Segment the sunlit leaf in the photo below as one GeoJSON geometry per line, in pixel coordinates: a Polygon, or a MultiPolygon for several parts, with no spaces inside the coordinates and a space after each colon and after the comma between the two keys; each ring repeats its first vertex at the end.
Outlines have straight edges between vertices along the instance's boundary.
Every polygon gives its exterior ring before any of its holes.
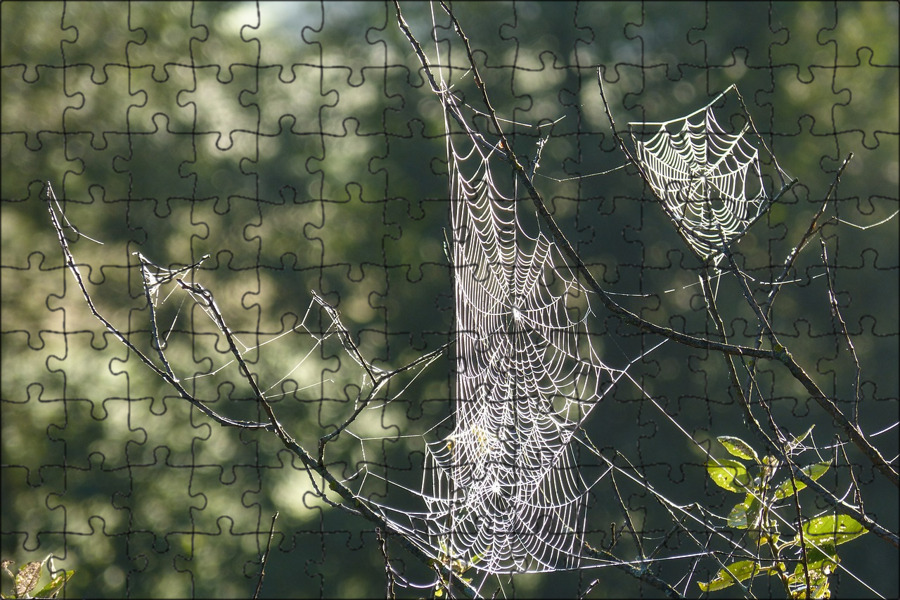
{"type": "Polygon", "coordinates": [[[726,449],[731,455],[747,460],[752,460],[759,464],[759,459],[754,449],[746,442],[738,437],[728,436],[720,436],[716,438],[726,449]]]}
{"type": "Polygon", "coordinates": [[[802,563],[797,565],[793,574],[789,576],[788,581],[792,598],[825,598],[830,597],[828,577],[830,570],[826,569],[825,570],[809,568],[809,589],[807,586],[806,571],[802,563]]]}
{"type": "Polygon", "coordinates": [[[34,594],[36,598],[54,598],[61,592],[63,588],[73,576],[75,572],[74,570],[69,570],[61,573],[55,577],[46,585],[34,594]]]}
{"type": "Polygon", "coordinates": [[[829,543],[808,547],[806,552],[807,560],[810,569],[822,570],[829,574],[833,572],[840,560],[836,552],[835,546],[829,543]]]}
{"type": "Polygon", "coordinates": [[[756,562],[748,560],[744,560],[735,562],[719,570],[715,578],[708,582],[697,582],[700,589],[705,592],[720,590],[729,587],[735,583],[735,578],[739,581],[743,581],[760,573],[761,569],[756,562]]]}
{"type": "MultiPolygon", "coordinates": [[[[800,470],[812,479],[816,480],[826,473],[830,467],[830,463],[824,462],[805,466],[800,470]]],[[[791,497],[794,492],[792,480],[788,479],[779,485],[775,492],[775,499],[781,499],[791,497]]],[[[798,478],[795,478],[796,489],[797,493],[808,485],[798,478]]]]}
{"type": "Polygon", "coordinates": [[[746,529],[752,526],[756,521],[762,504],[751,494],[747,494],[744,501],[735,505],[727,517],[727,522],[730,527],[738,529],[746,529]]]}
{"type": "Polygon", "coordinates": [[[812,425],[804,434],[795,437],[788,445],[787,450],[788,454],[792,453],[796,448],[800,446],[805,439],[810,435],[815,425],[812,425]]]}
{"type": "MultiPolygon", "coordinates": [[[[821,546],[825,544],[839,545],[850,541],[866,533],[865,528],[856,520],[846,515],[826,516],[813,519],[803,526],[804,535],[807,542],[821,546]]],[[[799,534],[795,542],[799,543],[799,534]]]]}
{"type": "Polygon", "coordinates": [[[738,493],[746,491],[746,487],[750,480],[750,477],[744,465],[739,462],[727,459],[711,459],[707,466],[707,468],[710,478],[719,486],[727,490],[738,493]]]}

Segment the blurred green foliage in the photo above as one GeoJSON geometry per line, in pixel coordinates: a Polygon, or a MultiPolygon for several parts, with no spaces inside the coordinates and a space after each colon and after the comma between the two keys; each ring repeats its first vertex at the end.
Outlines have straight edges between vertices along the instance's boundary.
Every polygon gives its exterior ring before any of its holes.
{"type": "MultiPolygon", "coordinates": [[[[441,230],[448,226],[447,173],[441,112],[389,5],[378,3],[109,3],[3,2],[2,31],[0,226],[2,230],[2,554],[20,564],[54,553],[59,565],[79,571],[64,593],[105,597],[250,596],[273,512],[281,511],[263,596],[374,596],[384,593],[384,569],[371,524],[331,509],[314,495],[300,464],[268,435],[220,428],[176,397],[93,319],[64,267],[40,191],[51,179],[73,225],[105,245],[79,240],[73,249],[102,311],[137,339],[146,328],[135,251],[162,265],[187,265],[210,253],[196,277],[215,294],[231,325],[252,346],[304,317],[314,288],[336,307],[364,354],[381,367],[401,365],[451,339],[453,295],[441,230]]],[[[622,171],[581,178],[622,165],[600,102],[595,72],[601,65],[616,122],[678,118],[736,82],[763,137],[799,185],[735,246],[741,266],[760,282],[773,277],[812,217],[843,158],[855,154],[838,189],[832,224],[824,229],[840,307],[862,367],[860,384],[829,304],[817,241],[802,253],[794,282],[780,295],[773,325],[805,368],[870,433],[897,423],[898,219],[866,230],[898,210],[898,12],[897,3],[455,3],[499,115],[507,119],[517,152],[534,157],[538,124],[553,122],[538,173],[568,182],[536,179],[552,210],[599,281],[628,307],[655,322],[704,336],[710,332],[696,283],[699,266],[635,175],[622,171]]],[[[731,498],[708,483],[705,457],[631,390],[621,389],[596,410],[586,428],[598,447],[621,451],[668,499],[726,510],[731,498]]],[[[670,343],[634,365],[632,374],[679,425],[708,447],[715,437],[744,431],[720,358],[670,343]]],[[[292,377],[309,389],[287,389],[275,408],[297,439],[310,444],[348,410],[360,372],[338,349],[323,346],[292,377]]],[[[406,462],[394,475],[415,488],[421,461],[399,436],[424,433],[447,413],[453,384],[448,360],[435,363],[404,396],[367,420],[382,456],[406,462]]],[[[860,580],[837,573],[837,594],[897,594],[896,549],[865,535],[841,563],[860,580]]],[[[814,423],[822,445],[836,432],[827,416],[776,366],[759,372],[777,425],[797,434],[814,423]]],[[[598,577],[592,596],[653,594],[614,569],[516,577],[508,593],[572,597],[598,577]]],[[[598,310],[596,325],[606,360],[619,366],[656,343],[598,310]]],[[[896,532],[897,492],[848,449],[869,513],[896,532]]],[[[291,370],[310,347],[304,336],[288,336],[260,349],[254,364],[273,382],[291,370]]],[[[624,490],[629,512],[655,546],[672,526],[644,489],[624,490]]],[[[725,280],[719,292],[732,342],[749,343],[757,327],[736,286],[725,280]]],[[[215,409],[234,417],[257,416],[224,372],[204,389],[215,409]]],[[[591,497],[591,525],[600,532],[623,523],[618,507],[600,486],[591,497]]],[[[429,52],[430,6],[410,2],[404,14],[429,52]]],[[[657,566],[666,581],[680,582],[694,566],[684,559],[657,566]]],[[[429,573],[389,542],[409,576],[428,581],[429,573]]],[[[333,459],[353,473],[360,445],[348,443],[333,459]]],[[[210,369],[185,341],[182,370],[210,369]]],[[[889,456],[897,450],[897,427],[873,440],[889,456]]],[[[719,567],[713,560],[696,566],[700,580],[710,581],[719,567]]],[[[624,537],[616,550],[626,560],[638,555],[624,537]]],[[[466,60],[454,45],[451,64],[462,75],[466,60]]],[[[459,84],[469,102],[477,103],[470,77],[459,84]]],[[[849,465],[843,462],[832,483],[849,481],[849,465]]],[[[165,306],[177,313],[177,294],[165,306]]]]}

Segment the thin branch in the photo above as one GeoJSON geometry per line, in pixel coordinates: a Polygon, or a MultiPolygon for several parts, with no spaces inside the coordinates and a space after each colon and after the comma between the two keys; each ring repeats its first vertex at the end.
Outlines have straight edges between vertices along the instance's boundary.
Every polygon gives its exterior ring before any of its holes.
{"type": "MultiPolygon", "coordinates": [[[[403,535],[403,531],[396,531],[384,517],[376,512],[342,483],[319,461],[315,459],[287,433],[278,421],[273,409],[258,386],[243,357],[237,349],[233,336],[210,292],[198,284],[190,284],[180,280],[176,280],[182,287],[198,295],[208,307],[217,325],[222,332],[245,377],[256,395],[256,400],[263,408],[269,417],[271,425],[270,429],[277,435],[287,449],[296,455],[310,471],[318,474],[327,482],[328,488],[340,495],[348,504],[336,503],[329,500],[325,492],[316,488],[316,493],[329,504],[365,518],[388,532],[396,533],[401,544],[414,556],[427,565],[433,565],[447,573],[453,573],[448,565],[438,565],[438,561],[403,535]]],[[[469,586],[468,591],[474,592],[469,586]]]]}
{"type": "MultiPolygon", "coordinates": [[[[760,320],[761,329],[772,342],[772,351],[766,351],[766,358],[781,362],[797,381],[801,383],[815,400],[834,420],[853,442],[873,464],[877,470],[896,486],[900,486],[900,475],[868,441],[863,433],[847,419],[834,402],[823,392],[809,375],[799,365],[787,349],[777,342],[774,332],[768,324],[768,320],[749,292],[744,278],[737,277],[743,287],[744,294],[760,320]]],[[[644,180],[650,182],[638,159],[633,156],[616,129],[614,119],[603,89],[601,73],[598,69],[598,82],[605,110],[610,121],[615,138],[622,151],[634,165],[644,180]]],[[[807,233],[786,261],[781,278],[788,272],[801,246],[805,244],[814,231],[817,220],[824,208],[824,201],[823,206],[810,225],[807,233]]],[[[825,199],[830,196],[852,154],[843,163],[829,189],[825,199]]],[[[744,356],[755,356],[748,352],[735,353],[723,348],[712,348],[711,344],[709,349],[744,356]]],[[[734,262],[726,245],[722,248],[735,270],[734,262]]],[[[773,298],[780,288],[776,284],[771,291],[769,296],[773,298]]],[[[778,194],[784,193],[795,182],[792,182],[778,194]]],[[[771,300],[767,307],[771,311],[771,300]]]]}
{"type": "Polygon", "coordinates": [[[619,508],[623,515],[624,523],[628,528],[630,534],[642,560],[646,560],[647,558],[643,545],[629,513],[622,498],[617,484],[615,478],[615,470],[610,473],[613,488],[615,491],[615,495],[619,508]]]}
{"type": "Polygon", "coordinates": [[[376,536],[380,551],[384,559],[386,580],[386,598],[392,600],[396,597],[394,588],[395,584],[394,571],[389,559],[386,546],[386,541],[380,528],[375,528],[376,536]]]}
{"type": "Polygon", "coordinates": [[[188,283],[181,279],[175,281],[185,290],[201,298],[207,306],[217,326],[225,337],[229,347],[238,364],[239,369],[250,386],[256,398],[270,419],[271,426],[276,434],[283,439],[291,439],[278,421],[271,406],[265,397],[250,369],[236,345],[233,334],[227,325],[221,312],[218,308],[211,293],[202,285],[195,283],[188,283]]]}
{"type": "Polygon", "coordinates": [[[423,363],[433,361],[453,342],[449,342],[403,366],[386,373],[374,380],[372,388],[364,398],[357,397],[356,408],[346,420],[332,431],[320,438],[318,444],[319,465],[324,465],[324,450],[326,445],[340,435],[346,428],[350,426],[370,403],[381,386],[396,375],[409,370],[423,363]]]}
{"type": "MultiPolygon", "coordinates": [[[[799,543],[801,554],[801,559],[804,572],[805,582],[808,598],[812,590],[809,569],[809,561],[807,549],[807,543],[803,529],[802,514],[799,498],[797,480],[796,482],[795,471],[796,466],[792,460],[787,463],[792,489],[792,497],[795,513],[797,516],[797,531],[799,538],[799,543]]],[[[785,446],[783,449],[784,455],[789,455],[785,446]]],[[[770,543],[773,541],[769,536],[770,543]]]]}
{"type": "Polygon", "coordinates": [[[53,227],[56,232],[59,243],[64,255],[64,263],[72,274],[88,306],[91,313],[104,327],[142,362],[177,391],[179,395],[222,426],[235,427],[246,429],[268,429],[270,424],[250,421],[234,420],[220,415],[208,407],[201,401],[193,397],[180,383],[172,372],[161,369],[128,339],[108,320],[97,309],[81,275],[54,207],[57,201],[49,180],[47,186],[48,209],[53,227]]]}
{"type": "Polygon", "coordinates": [[[861,376],[861,365],[857,353],[841,311],[834,287],[833,277],[828,265],[828,258],[827,247],[824,240],[820,240],[822,252],[822,260],[828,287],[828,296],[832,314],[840,326],[840,330],[844,337],[855,365],[854,400],[853,421],[858,427],[859,419],[860,394],[861,376]]]}
{"type": "MultiPolygon", "coordinates": [[[[450,17],[457,33],[465,43],[468,60],[475,80],[501,141],[500,146],[505,150],[503,154],[527,190],[538,213],[550,230],[558,246],[590,289],[598,296],[606,308],[626,322],[646,332],[656,334],[688,346],[722,353],[726,355],[774,360],[783,363],[795,378],[802,383],[816,400],[840,423],[843,416],[783,347],[779,346],[770,350],[716,342],[675,331],[645,320],[616,303],[600,286],[569,242],[547,209],[546,204],[506,138],[490,102],[467,39],[450,8],[443,1],[441,5],[450,17]]],[[[840,512],[851,516],[876,535],[894,545],[898,546],[898,536],[886,529],[852,506],[837,497],[799,470],[797,477],[840,512]]],[[[401,14],[399,4],[394,1],[400,26],[413,47],[434,90],[440,97],[448,113],[468,132],[467,127],[448,100],[446,90],[442,90],[435,81],[428,61],[401,14]]],[[[848,434],[884,475],[896,482],[896,475],[887,463],[856,429],[850,426],[848,434]]],[[[755,432],[781,459],[788,460],[778,446],[763,431],[759,423],[752,414],[748,400],[743,397],[742,407],[755,432]]],[[[645,179],[641,166],[633,157],[616,130],[609,106],[604,95],[603,102],[619,146],[645,179]]],[[[733,363],[729,370],[736,390],[741,390],[733,363]]],[[[784,271],[788,273],[795,257],[788,257],[784,271]]],[[[793,180],[779,192],[779,197],[797,182],[793,180]]],[[[601,94],[603,95],[602,78],[598,72],[601,94]]]]}
{"type": "Polygon", "coordinates": [[[791,354],[779,341],[761,308],[752,295],[747,283],[729,250],[725,247],[726,255],[741,287],[743,295],[759,319],[761,330],[769,339],[775,352],[775,356],[807,390],[813,398],[848,436],[853,442],[883,475],[896,486],[900,484],[898,474],[876,448],[870,444],[867,438],[857,426],[850,422],[833,400],[825,394],[803,368],[799,365],[791,354]]]}
{"type": "MultiPolygon", "coordinates": [[[[895,546],[900,548],[900,537],[882,526],[870,518],[860,509],[848,504],[836,496],[815,480],[808,476],[801,470],[797,470],[796,476],[822,497],[839,512],[852,517],[877,536],[895,546]]],[[[776,456],[781,462],[794,464],[789,455],[783,452],[780,444],[766,435],[759,422],[751,412],[749,401],[744,394],[737,380],[737,374],[729,357],[729,375],[737,391],[739,404],[743,410],[746,424],[762,443],[766,445],[776,456]]],[[[738,274],[738,278],[745,287],[746,283],[743,277],[743,273],[737,269],[730,254],[729,258],[738,274]]],[[[769,412],[770,428],[777,434],[781,433],[769,412]]],[[[756,383],[753,374],[757,365],[753,364],[749,369],[751,382],[756,383]]],[[[709,299],[708,288],[704,288],[704,294],[709,299]]],[[[760,393],[762,407],[768,407],[763,400],[760,393]]],[[[750,299],[751,306],[755,305],[751,294],[750,299]]],[[[858,431],[851,424],[850,431],[858,431]]],[[[864,445],[868,445],[868,441],[863,438],[864,445]]],[[[724,332],[724,327],[722,323],[720,332],[724,332]]],[[[745,290],[745,294],[749,294],[749,290],[745,290]]],[[[802,370],[799,366],[795,368],[802,370]]]]}
{"type": "Polygon", "coordinates": [[[769,294],[763,304],[766,308],[766,315],[770,314],[774,300],[780,289],[780,283],[784,282],[791,270],[796,259],[800,252],[807,244],[814,234],[821,230],[818,221],[824,213],[843,172],[854,155],[850,152],[839,168],[829,187],[821,204],[811,220],[808,228],[786,258],[780,275],[776,277],[769,294]]]}
{"type": "MultiPolygon", "coordinates": [[[[500,127],[496,115],[492,115],[492,123],[497,127],[502,146],[505,151],[501,151],[526,188],[538,213],[550,230],[557,245],[587,285],[600,299],[606,308],[621,318],[625,322],[646,332],[662,336],[692,347],[736,355],[771,359],[776,358],[774,352],[755,348],[720,343],[676,331],[645,320],[616,303],[611,297],[599,284],[578,255],[548,210],[541,194],[535,187],[525,168],[518,159],[500,127]]],[[[433,87],[438,89],[431,71],[430,64],[402,17],[398,4],[395,0],[400,26],[413,46],[433,87]]],[[[469,49],[469,59],[476,83],[480,85],[482,96],[486,97],[487,93],[474,61],[474,57],[469,49]]],[[[446,101],[447,94],[443,91],[438,92],[449,113],[465,130],[469,129],[465,123],[446,101]]],[[[496,150],[496,146],[489,143],[489,147],[496,150]]]]}
{"type": "Polygon", "coordinates": [[[378,379],[376,371],[381,371],[370,364],[363,356],[358,347],[352,339],[347,329],[343,324],[337,311],[328,303],[314,290],[311,293],[315,301],[327,312],[333,323],[337,328],[338,333],[344,342],[343,346],[350,349],[351,356],[358,364],[364,368],[370,379],[374,382],[378,379]]]}
{"type": "Polygon", "coordinates": [[[275,523],[279,513],[276,511],[273,515],[266,548],[262,561],[261,569],[256,588],[253,597],[254,600],[258,598],[261,590],[265,575],[265,570],[269,559],[270,553],[271,543],[274,536],[275,523]]]}

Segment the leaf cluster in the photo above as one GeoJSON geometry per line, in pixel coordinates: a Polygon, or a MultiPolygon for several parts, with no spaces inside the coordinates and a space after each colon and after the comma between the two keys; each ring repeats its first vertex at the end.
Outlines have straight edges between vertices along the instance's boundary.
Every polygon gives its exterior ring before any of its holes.
{"type": "MultiPolygon", "coordinates": [[[[724,589],[762,575],[779,576],[790,598],[830,598],[829,578],[839,563],[836,547],[867,533],[862,524],[848,515],[825,515],[806,520],[792,537],[783,537],[776,514],[779,508],[792,505],[799,511],[798,494],[808,486],[794,475],[795,464],[785,465],[771,454],[761,458],[749,444],[738,437],[720,436],[716,438],[729,454],[739,460],[709,457],[707,473],[716,485],[731,492],[744,495],[744,499],[735,504],[727,517],[727,527],[746,531],[748,536],[757,542],[757,554],[751,559],[737,560],[723,566],[709,582],[697,582],[701,590],[707,592],[724,589]],[[784,556],[793,550],[801,557],[791,572],[784,556]],[[789,473],[777,480],[783,466],[789,466],[789,473]]],[[[829,462],[816,462],[798,468],[814,482],[824,475],[831,466],[829,462]]],[[[788,443],[788,455],[792,454],[812,432],[812,426],[807,432],[788,443]]]]}

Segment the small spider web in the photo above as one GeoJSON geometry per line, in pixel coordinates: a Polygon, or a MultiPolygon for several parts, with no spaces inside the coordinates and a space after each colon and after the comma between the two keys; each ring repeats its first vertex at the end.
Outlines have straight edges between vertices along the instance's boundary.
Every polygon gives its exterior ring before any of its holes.
{"type": "Polygon", "coordinates": [[[668,121],[629,123],[638,163],[646,180],[685,241],[701,260],[718,264],[724,255],[725,248],[745,233],[748,229],[788,187],[785,174],[756,131],[736,86],[732,85],[704,107],[686,116],[668,121]],[[732,119],[740,122],[739,126],[723,125],[716,114],[716,106],[721,107],[730,96],[736,97],[740,105],[732,119]],[[776,190],[765,180],[772,179],[767,171],[772,171],[779,181],[780,189],[776,190]],[[767,152],[767,158],[761,155],[760,146],[767,152]]]}

